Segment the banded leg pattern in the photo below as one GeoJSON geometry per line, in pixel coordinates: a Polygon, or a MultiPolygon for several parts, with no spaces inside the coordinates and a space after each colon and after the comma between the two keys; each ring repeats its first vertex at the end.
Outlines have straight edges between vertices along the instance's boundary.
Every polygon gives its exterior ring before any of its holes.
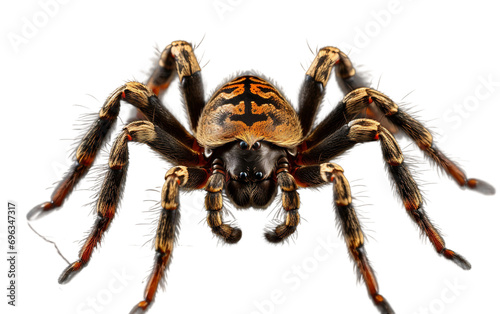
{"type": "Polygon", "coordinates": [[[155,242],[155,246],[156,254],[154,260],[154,265],[145,290],[144,299],[137,304],[131,311],[132,314],[144,313],[153,302],[160,282],[164,279],[166,271],[170,262],[176,236],[178,230],[180,217],[179,206],[179,188],[183,186],[188,182],[189,176],[189,172],[187,167],[180,166],[170,169],[165,176],[165,182],[162,189],[161,205],[162,209],[160,218],[158,224],[155,242]]]}
{"type": "Polygon", "coordinates": [[[114,123],[119,113],[121,100],[124,100],[136,107],[145,115],[148,120],[153,121],[170,136],[190,147],[194,146],[195,141],[193,136],[189,134],[170,112],[162,106],[158,98],[153,94],[151,90],[142,84],[137,82],[129,82],[116,90],[111,94],[105,102],[99,113],[99,117],[93,124],[82,140],[76,151],[76,162],[69,170],[63,179],[58,185],[51,196],[51,200],[35,206],[27,215],[28,220],[37,218],[53,209],[60,207],[79,181],[84,177],[93,163],[110,129],[114,123]]]}
{"type": "Polygon", "coordinates": [[[303,187],[315,187],[329,182],[333,183],[334,203],[337,220],[340,227],[350,255],[355,264],[357,270],[358,276],[362,278],[367,288],[369,294],[373,302],[380,312],[386,314],[394,313],[389,303],[379,292],[378,284],[373,270],[369,262],[364,245],[364,235],[359,221],[352,203],[352,197],[349,183],[343,173],[343,169],[338,165],[331,163],[324,163],[320,165],[316,165],[300,167],[295,170],[294,175],[299,185],[303,187]]]}
{"type": "Polygon", "coordinates": [[[155,69],[147,84],[156,95],[161,95],[169,86],[175,74],[175,69],[179,78],[182,93],[186,103],[187,111],[192,131],[196,131],[198,120],[205,105],[203,84],[201,74],[201,70],[191,45],[184,41],[174,41],[163,50],[158,65],[155,69]]]}
{"type": "Polygon", "coordinates": [[[375,106],[385,117],[391,124],[403,130],[405,134],[413,140],[417,145],[436,165],[442,169],[461,187],[470,189],[487,195],[491,195],[495,193],[495,188],[483,180],[468,178],[463,170],[440,151],[433,142],[433,138],[430,132],[418,121],[400,109],[397,104],[384,94],[371,88],[358,88],[346,95],[341,103],[335,109],[314,131],[305,141],[305,147],[311,147],[316,145],[326,139],[331,133],[329,127],[348,122],[355,118],[364,110],[369,106],[375,106]]]}
{"type": "Polygon", "coordinates": [[[97,217],[94,225],[90,233],[80,251],[79,255],[79,259],[67,267],[60,276],[58,282],[62,284],[69,282],[73,277],[77,273],[88,263],[94,250],[101,241],[104,234],[107,230],[115,215],[121,193],[123,189],[128,165],[128,151],[127,142],[129,139],[126,132],[122,132],[115,142],[112,148],[108,163],[109,167],[99,194],[97,202],[97,217]]]}
{"type": "Polygon", "coordinates": [[[297,189],[297,185],[293,176],[288,171],[289,167],[288,160],[284,157],[278,160],[277,180],[278,185],[281,189],[282,206],[285,213],[285,217],[284,222],[278,225],[272,230],[268,230],[264,233],[266,240],[272,243],[279,243],[285,240],[295,232],[300,221],[299,209],[300,205],[300,198],[297,189]]]}
{"type": "Polygon", "coordinates": [[[242,238],[242,230],[224,222],[222,216],[223,200],[223,196],[222,196],[226,174],[221,159],[215,159],[212,166],[213,173],[209,178],[205,188],[206,192],[205,201],[205,207],[207,211],[207,222],[213,233],[226,243],[231,244],[237,243],[242,238]]]}
{"type": "Polygon", "coordinates": [[[315,58],[306,73],[299,95],[299,107],[298,114],[300,118],[303,131],[303,135],[307,135],[311,129],[320,104],[324,96],[326,86],[330,78],[331,72],[334,66],[336,66],[336,74],[340,80],[339,84],[346,94],[355,88],[361,87],[365,84],[362,79],[358,76],[350,60],[345,53],[334,47],[325,47],[319,50],[315,58]]]}

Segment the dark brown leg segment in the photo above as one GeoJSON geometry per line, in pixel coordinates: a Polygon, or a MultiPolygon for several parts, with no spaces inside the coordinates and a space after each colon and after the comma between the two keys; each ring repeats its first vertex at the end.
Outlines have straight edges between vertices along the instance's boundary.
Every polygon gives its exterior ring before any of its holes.
{"type": "Polygon", "coordinates": [[[300,186],[307,187],[311,187],[318,186],[325,183],[332,182],[334,186],[334,192],[335,208],[339,225],[340,225],[350,255],[356,266],[358,276],[362,278],[367,288],[369,294],[373,302],[381,313],[395,313],[385,298],[379,294],[378,284],[373,270],[368,260],[366,252],[364,248],[364,235],[355,211],[352,205],[352,198],[349,184],[343,173],[343,169],[338,165],[331,163],[325,163],[320,165],[301,167],[295,170],[294,176],[300,186]]]}
{"type": "MultiPolygon", "coordinates": [[[[298,113],[303,131],[304,136],[308,134],[313,124],[320,104],[324,96],[326,86],[329,80],[332,69],[336,65],[336,74],[340,79],[339,83],[343,90],[347,93],[356,88],[364,86],[364,82],[360,79],[346,54],[342,53],[338,48],[332,47],[324,47],[319,51],[307,72],[299,94],[299,108],[298,113]]],[[[330,125],[330,132],[336,130],[334,126],[330,125]]]]}
{"type": "Polygon", "coordinates": [[[194,54],[192,46],[188,43],[184,41],[174,41],[164,49],[160,58],[158,65],[149,79],[147,85],[156,95],[161,95],[167,89],[175,75],[175,70],[177,70],[181,87],[186,104],[192,131],[196,131],[196,129],[199,117],[205,105],[203,84],[201,76],[201,69],[194,54]]]}
{"type": "Polygon", "coordinates": [[[366,119],[357,119],[348,124],[343,126],[335,132],[320,142],[304,151],[298,153],[297,158],[297,163],[300,165],[314,165],[323,163],[333,159],[359,143],[374,141],[378,140],[378,135],[380,124],[374,120],[366,119]]]}
{"type": "Polygon", "coordinates": [[[131,123],[124,128],[131,137],[133,141],[146,144],[174,165],[197,166],[203,166],[206,162],[202,153],[189,147],[182,142],[159,127],[148,121],[137,121],[132,123],[131,123]]]}

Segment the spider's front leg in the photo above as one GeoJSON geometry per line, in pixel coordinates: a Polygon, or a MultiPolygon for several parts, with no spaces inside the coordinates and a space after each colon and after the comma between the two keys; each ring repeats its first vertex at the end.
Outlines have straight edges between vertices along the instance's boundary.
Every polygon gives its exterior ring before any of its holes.
{"type": "Polygon", "coordinates": [[[299,185],[303,187],[311,187],[318,186],[325,183],[332,182],[334,187],[334,195],[336,214],[351,257],[355,263],[358,274],[364,281],[371,299],[380,312],[384,314],[390,314],[394,312],[386,299],[380,294],[375,274],[369,262],[364,246],[364,235],[352,203],[351,193],[349,184],[343,173],[343,169],[338,165],[331,163],[325,163],[320,165],[300,167],[296,169],[293,175],[299,185]]]}
{"type": "Polygon", "coordinates": [[[144,313],[153,302],[160,282],[164,279],[171,257],[179,224],[180,215],[179,208],[179,189],[199,189],[204,187],[209,177],[208,172],[203,168],[178,166],[169,170],[165,176],[165,182],[162,189],[161,204],[162,209],[160,218],[158,224],[155,242],[155,246],[156,254],[154,260],[154,265],[145,290],[144,299],[135,306],[130,313],[133,314],[144,313]]]}

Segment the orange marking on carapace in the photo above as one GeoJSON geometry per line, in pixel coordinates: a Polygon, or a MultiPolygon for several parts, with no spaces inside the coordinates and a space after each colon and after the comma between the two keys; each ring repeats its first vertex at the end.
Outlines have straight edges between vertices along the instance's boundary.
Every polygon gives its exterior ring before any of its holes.
{"type": "Polygon", "coordinates": [[[196,136],[201,146],[213,148],[237,139],[253,142],[259,140],[264,140],[287,147],[298,145],[301,139],[301,127],[296,113],[291,106],[275,87],[261,78],[246,75],[235,79],[220,88],[207,103],[201,115],[196,136]]]}
{"type": "Polygon", "coordinates": [[[131,135],[129,134],[127,134],[127,137],[128,141],[132,141],[133,139],[131,135]]]}

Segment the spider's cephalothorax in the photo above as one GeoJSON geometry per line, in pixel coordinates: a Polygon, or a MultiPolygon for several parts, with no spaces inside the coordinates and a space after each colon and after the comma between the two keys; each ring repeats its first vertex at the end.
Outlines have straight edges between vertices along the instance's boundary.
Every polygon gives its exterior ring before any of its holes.
{"type": "Polygon", "coordinates": [[[226,171],[226,193],[238,207],[266,207],[276,194],[276,171],[278,167],[278,161],[286,157],[286,147],[295,147],[300,143],[301,137],[300,122],[294,109],[280,93],[277,89],[264,79],[251,75],[244,75],[236,78],[224,85],[213,95],[206,105],[201,115],[197,130],[197,141],[207,149],[214,149],[214,156],[220,156],[220,160],[226,171]]]}
{"type": "Polygon", "coordinates": [[[208,224],[214,234],[227,243],[237,243],[243,234],[240,229],[224,221],[222,214],[224,192],[237,207],[244,208],[250,207],[265,208],[280,190],[284,217],[283,222],[265,233],[266,240],[275,243],[281,242],[294,233],[300,221],[298,189],[332,183],[336,215],[349,252],[374,304],[381,313],[394,313],[386,299],[380,295],[375,275],[369,263],[364,245],[364,236],[352,203],[350,187],[341,167],[330,161],[359,143],[378,141],[390,176],[408,214],[430,241],[438,253],[464,269],[470,269],[470,264],[460,255],[445,247],[444,240],[423,209],[423,200],[418,187],[390,130],[399,129],[414,141],[424,153],[462,187],[478,191],[484,194],[494,194],[495,189],[484,181],[467,178],[464,172],[435,146],[431,134],[422,124],[404,112],[387,96],[367,86],[357,73],[346,55],[335,47],[326,47],[320,50],[307,72],[300,92],[297,112],[279,91],[265,79],[248,73],[223,84],[205,103],[201,71],[190,44],[176,40],[163,51],[158,65],[146,84],[130,82],[120,87],[108,97],[101,110],[98,118],[84,137],[76,152],[76,162],[52,194],[51,200],[35,207],[27,215],[32,219],[61,206],[78,181],[87,173],[108,132],[118,115],[121,101],[125,101],[135,106],[146,120],[139,120],[126,125],[112,146],[108,163],[109,167],[96,203],[97,215],[96,221],[79,254],[79,259],[66,268],[59,278],[59,283],[66,283],[89,262],[91,255],[113,219],[124,185],[128,162],[128,142],[133,141],[145,144],[163,156],[175,166],[166,173],[161,196],[162,213],[159,219],[155,244],[156,254],[153,269],[142,301],[135,306],[131,313],[144,313],[153,302],[159,283],[163,278],[170,261],[179,220],[179,189],[204,189],[208,224]],[[187,131],[162,104],[158,97],[167,89],[176,73],[179,78],[192,132],[187,131]],[[346,96],[325,119],[312,128],[318,108],[324,95],[333,67],[346,96]],[[379,123],[373,112],[384,117],[384,123],[379,123]]]}

